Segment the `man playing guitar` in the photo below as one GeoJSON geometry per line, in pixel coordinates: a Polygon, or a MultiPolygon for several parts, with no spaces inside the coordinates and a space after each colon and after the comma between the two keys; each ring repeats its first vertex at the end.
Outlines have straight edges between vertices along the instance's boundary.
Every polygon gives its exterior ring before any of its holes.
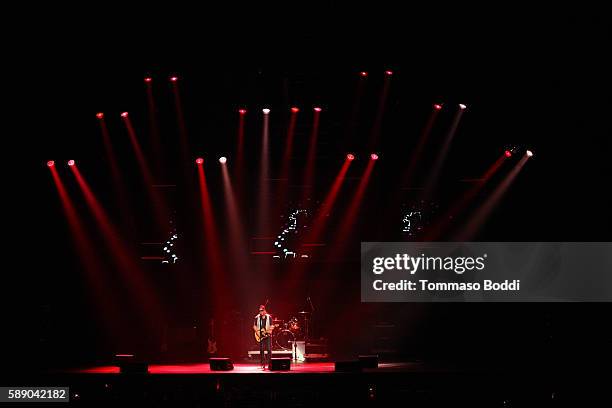
{"type": "Polygon", "coordinates": [[[272,316],[267,313],[265,305],[260,305],[259,309],[259,313],[255,316],[253,328],[255,335],[256,341],[259,342],[260,350],[260,359],[262,368],[269,366],[271,351],[271,335],[274,328],[272,324],[272,316]],[[264,355],[264,351],[268,351],[266,355],[264,355]]]}

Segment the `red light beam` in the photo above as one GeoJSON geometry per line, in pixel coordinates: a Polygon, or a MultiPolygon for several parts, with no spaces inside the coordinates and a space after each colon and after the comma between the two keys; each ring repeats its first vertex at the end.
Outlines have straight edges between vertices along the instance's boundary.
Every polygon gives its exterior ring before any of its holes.
{"type": "Polygon", "coordinates": [[[466,241],[472,239],[472,238],[486,221],[489,216],[498,205],[526,163],[529,157],[525,154],[515,166],[505,177],[486,200],[481,205],[474,213],[465,226],[458,234],[458,238],[457,241],[466,241]]]}
{"type": "Polygon", "coordinates": [[[123,272],[122,276],[128,280],[136,295],[140,299],[138,303],[143,313],[150,317],[150,321],[151,327],[155,327],[154,321],[163,318],[164,314],[159,304],[155,298],[153,289],[144,277],[139,265],[135,261],[136,257],[127,250],[128,246],[122,240],[117,228],[113,225],[105,211],[97,199],[75,164],[71,169],[79,186],[87,204],[95,219],[98,226],[102,232],[114,258],[115,263],[123,272]]]}

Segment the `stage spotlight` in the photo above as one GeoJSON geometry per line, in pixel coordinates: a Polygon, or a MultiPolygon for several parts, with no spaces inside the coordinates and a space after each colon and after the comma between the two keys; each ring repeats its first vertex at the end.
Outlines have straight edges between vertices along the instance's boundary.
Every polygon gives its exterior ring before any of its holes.
{"type": "Polygon", "coordinates": [[[355,158],[356,157],[352,154],[350,153],[346,155],[346,159],[350,161],[354,160],[355,158]]]}
{"type": "Polygon", "coordinates": [[[292,107],[291,110],[292,113],[296,113],[299,112],[299,108],[297,107],[292,107]]]}
{"type": "Polygon", "coordinates": [[[150,77],[145,77],[144,80],[145,83],[150,83],[152,82],[152,78],[150,77]]]}
{"type": "Polygon", "coordinates": [[[375,153],[372,153],[370,156],[371,160],[378,160],[379,156],[375,153]]]}
{"type": "Polygon", "coordinates": [[[223,156],[219,158],[219,162],[223,164],[225,164],[227,162],[227,158],[224,156],[223,156]]]}
{"type": "Polygon", "coordinates": [[[239,109],[238,112],[242,115],[246,114],[247,110],[243,108],[239,109]]]}
{"type": "Polygon", "coordinates": [[[53,162],[55,161],[51,160],[47,162],[47,166],[49,167],[53,167],[55,163],[53,162]]]}
{"type": "Polygon", "coordinates": [[[385,73],[388,77],[389,76],[393,75],[393,72],[390,70],[386,70],[388,71],[385,71],[385,73]]]}
{"type": "Polygon", "coordinates": [[[127,118],[128,116],[128,112],[122,112],[120,116],[123,118],[127,118]]]}
{"type": "Polygon", "coordinates": [[[178,78],[177,76],[173,76],[168,79],[172,82],[177,82],[178,78]]]}
{"type": "Polygon", "coordinates": [[[266,108],[262,109],[262,112],[267,115],[268,114],[270,113],[270,109],[266,108]]]}
{"type": "Polygon", "coordinates": [[[322,110],[322,108],[320,107],[314,107],[314,111],[317,112],[321,112],[322,110]]]}
{"type": "Polygon", "coordinates": [[[528,157],[532,157],[533,156],[533,152],[531,150],[527,150],[526,153],[526,154],[528,157]]]}
{"type": "Polygon", "coordinates": [[[361,71],[360,74],[361,77],[367,77],[368,75],[369,74],[365,71],[361,71]]]}
{"type": "Polygon", "coordinates": [[[442,109],[442,105],[440,104],[434,104],[434,109],[439,111],[440,110],[442,109]]]}
{"type": "Polygon", "coordinates": [[[75,164],[75,160],[70,160],[67,162],[68,166],[74,166],[75,164]]]}
{"type": "Polygon", "coordinates": [[[96,118],[101,119],[105,118],[104,117],[104,113],[103,112],[100,112],[96,113],[96,118]]]}
{"type": "Polygon", "coordinates": [[[464,104],[459,104],[459,108],[462,110],[464,110],[468,107],[464,104]]]}
{"type": "Polygon", "coordinates": [[[200,157],[198,157],[195,162],[197,163],[195,164],[201,165],[203,163],[204,159],[200,157]]]}
{"type": "Polygon", "coordinates": [[[506,158],[507,156],[508,158],[512,156],[512,152],[509,150],[505,150],[504,154],[506,158]]]}

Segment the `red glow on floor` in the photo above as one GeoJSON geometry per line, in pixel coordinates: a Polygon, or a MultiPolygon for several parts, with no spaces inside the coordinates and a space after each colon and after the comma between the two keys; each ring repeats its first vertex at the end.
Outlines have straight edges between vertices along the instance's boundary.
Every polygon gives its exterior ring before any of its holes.
{"type": "MultiPolygon", "coordinates": [[[[242,374],[247,373],[254,374],[259,373],[263,374],[296,373],[331,373],[335,371],[335,366],[333,362],[318,362],[296,363],[292,362],[291,366],[289,371],[275,372],[277,371],[264,370],[257,364],[234,364],[234,370],[230,371],[211,371],[208,363],[188,364],[178,364],[174,365],[170,364],[155,364],[149,365],[149,374],[156,374],[242,374]]],[[[97,374],[119,374],[120,370],[118,366],[100,366],[76,370],[78,373],[97,374]]]]}

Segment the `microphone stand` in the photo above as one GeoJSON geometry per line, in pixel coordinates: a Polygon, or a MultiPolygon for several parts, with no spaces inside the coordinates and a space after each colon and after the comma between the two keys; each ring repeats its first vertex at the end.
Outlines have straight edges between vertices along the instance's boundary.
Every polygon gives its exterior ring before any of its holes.
{"type": "Polygon", "coordinates": [[[310,324],[313,318],[315,309],[313,305],[312,304],[310,296],[309,295],[306,299],[310,307],[311,311],[311,315],[309,321],[307,318],[306,323],[306,325],[305,332],[306,330],[305,341],[306,344],[309,340],[310,334],[310,324]]]}

